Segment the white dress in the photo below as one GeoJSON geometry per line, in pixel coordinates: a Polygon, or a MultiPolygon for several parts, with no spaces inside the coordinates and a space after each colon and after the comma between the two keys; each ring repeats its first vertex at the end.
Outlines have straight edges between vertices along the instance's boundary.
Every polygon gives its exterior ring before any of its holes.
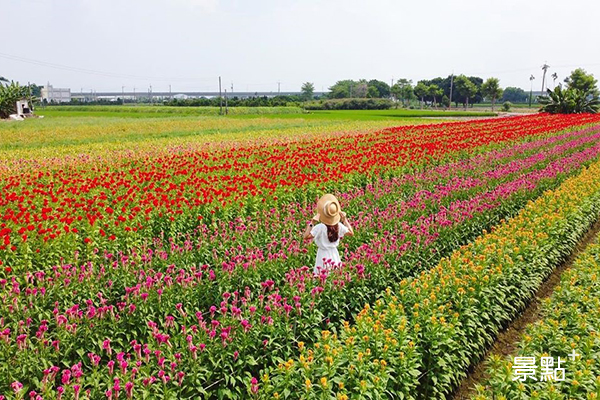
{"type": "Polygon", "coordinates": [[[318,248],[314,271],[315,275],[324,268],[329,269],[333,265],[337,265],[341,263],[339,253],[337,248],[339,244],[339,240],[349,231],[347,227],[340,222],[338,225],[338,239],[334,242],[330,242],[327,235],[327,226],[321,222],[312,228],[310,233],[314,238],[314,242],[318,248]]]}

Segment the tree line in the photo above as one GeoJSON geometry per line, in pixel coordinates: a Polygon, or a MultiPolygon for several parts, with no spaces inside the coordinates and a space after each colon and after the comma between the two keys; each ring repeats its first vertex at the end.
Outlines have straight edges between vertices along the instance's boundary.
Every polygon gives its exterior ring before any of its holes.
{"type": "Polygon", "coordinates": [[[520,88],[511,88],[501,89],[498,78],[490,78],[485,81],[480,77],[460,75],[455,76],[451,75],[444,78],[439,77],[428,80],[421,80],[414,84],[412,80],[404,78],[397,80],[392,86],[380,80],[342,80],[330,87],[327,97],[331,99],[354,98],[390,98],[399,102],[404,106],[408,106],[413,101],[418,101],[422,108],[425,105],[449,107],[452,101],[457,107],[461,104],[467,107],[471,104],[480,103],[487,99],[494,104],[499,101],[526,102],[527,94],[520,88]]]}
{"type": "MultiPolygon", "coordinates": [[[[531,102],[530,94],[520,88],[514,87],[501,88],[499,78],[491,77],[485,80],[480,77],[460,74],[418,81],[415,85],[412,80],[403,78],[389,84],[378,79],[341,80],[332,85],[327,93],[316,97],[314,83],[308,82],[302,83],[300,95],[266,97],[265,96],[244,98],[233,97],[226,100],[229,106],[263,107],[290,106],[302,106],[308,109],[341,109],[388,108],[393,106],[412,107],[417,103],[421,109],[425,106],[436,107],[449,107],[452,103],[457,107],[462,104],[465,108],[476,103],[490,102],[493,108],[498,102],[515,104],[531,102]]],[[[579,67],[565,78],[564,82],[569,92],[561,93],[562,84],[557,85],[554,91],[543,97],[554,96],[572,100],[575,94],[580,97],[584,95],[590,98],[599,97],[595,78],[579,67]],[[579,92],[575,93],[576,88],[579,92]]],[[[163,101],[164,105],[181,106],[221,106],[225,100],[216,96],[215,98],[179,99],[171,99],[163,101]]],[[[33,85],[29,87],[34,97],[40,95],[41,86],[33,85]]],[[[108,104],[123,104],[119,98],[116,102],[105,100],[97,101],[108,104]]],[[[80,104],[80,101],[73,101],[69,104],[80,104]]],[[[4,89],[5,93],[8,86],[6,81],[4,89]]]]}

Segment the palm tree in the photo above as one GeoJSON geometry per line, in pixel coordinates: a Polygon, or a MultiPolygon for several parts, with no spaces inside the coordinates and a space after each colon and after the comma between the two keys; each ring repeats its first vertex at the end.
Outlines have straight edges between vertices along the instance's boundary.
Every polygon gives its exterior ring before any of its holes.
{"type": "Polygon", "coordinates": [[[554,72],[551,76],[553,79],[553,85],[555,89],[556,85],[555,83],[558,78],[558,76],[556,72],[554,72]]]}

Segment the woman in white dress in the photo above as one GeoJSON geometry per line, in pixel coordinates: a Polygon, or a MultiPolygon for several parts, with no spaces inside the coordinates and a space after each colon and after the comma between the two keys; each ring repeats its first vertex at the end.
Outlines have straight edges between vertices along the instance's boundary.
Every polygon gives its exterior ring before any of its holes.
{"type": "Polygon", "coordinates": [[[321,271],[328,270],[334,266],[339,265],[341,261],[338,250],[338,246],[341,238],[345,236],[352,236],[354,232],[347,218],[345,213],[341,211],[340,205],[336,197],[330,194],[326,194],[320,198],[317,204],[317,213],[306,227],[303,236],[304,240],[313,240],[318,248],[314,271],[315,275],[321,271]]]}

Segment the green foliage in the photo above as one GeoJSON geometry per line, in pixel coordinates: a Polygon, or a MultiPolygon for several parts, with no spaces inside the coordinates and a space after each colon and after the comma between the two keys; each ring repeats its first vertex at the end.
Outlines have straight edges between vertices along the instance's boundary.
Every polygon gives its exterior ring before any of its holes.
{"type": "Polygon", "coordinates": [[[372,93],[376,95],[369,97],[385,98],[390,97],[391,93],[391,89],[388,84],[379,80],[373,79],[368,82],[369,93],[372,93]]]}
{"type": "Polygon", "coordinates": [[[403,106],[406,106],[406,102],[409,102],[415,98],[414,92],[413,91],[414,89],[412,85],[412,80],[404,79],[404,78],[398,80],[396,84],[391,88],[391,92],[393,96],[401,101],[403,106]]]}
{"type": "Polygon", "coordinates": [[[306,104],[305,109],[310,110],[381,110],[390,109],[393,105],[392,101],[387,99],[379,99],[369,98],[365,99],[355,98],[350,99],[334,99],[308,103],[306,104]]]}
{"type": "Polygon", "coordinates": [[[465,98],[465,109],[469,104],[469,99],[475,96],[478,92],[478,87],[468,78],[464,75],[458,75],[455,80],[456,90],[459,95],[465,98]]]}
{"type": "Polygon", "coordinates": [[[587,74],[585,70],[581,68],[578,68],[571,72],[570,76],[565,79],[565,83],[567,83],[567,87],[571,89],[577,89],[585,93],[588,93],[596,98],[599,94],[597,86],[597,81],[592,74],[587,74]]]}
{"type": "Polygon", "coordinates": [[[350,98],[363,98],[367,97],[374,98],[384,98],[389,97],[391,92],[389,85],[382,81],[376,80],[374,79],[369,81],[362,79],[357,81],[351,80],[341,80],[329,88],[330,92],[327,97],[331,99],[350,98]]]}
{"type": "Polygon", "coordinates": [[[512,103],[509,101],[505,101],[502,106],[502,111],[509,112],[512,106],[512,103]]]}
{"type": "Polygon", "coordinates": [[[7,118],[11,114],[16,113],[16,102],[24,98],[29,98],[31,95],[29,87],[19,85],[18,82],[11,81],[10,83],[4,84],[0,84],[0,118],[7,118]]]}
{"type": "Polygon", "coordinates": [[[433,106],[436,106],[437,100],[440,96],[443,96],[443,91],[438,85],[434,84],[431,85],[429,85],[427,90],[429,97],[430,95],[433,99],[433,106]]]}
{"type": "Polygon", "coordinates": [[[377,89],[375,87],[371,86],[369,86],[367,92],[367,97],[370,98],[375,98],[379,97],[379,93],[377,89]]]}
{"type": "Polygon", "coordinates": [[[491,99],[492,105],[492,110],[493,112],[496,99],[501,98],[503,93],[499,83],[499,79],[491,77],[482,84],[481,89],[481,94],[486,98],[491,99]]]}
{"type": "Polygon", "coordinates": [[[421,109],[424,101],[424,97],[429,94],[429,86],[424,83],[423,81],[419,81],[417,85],[416,85],[414,89],[414,93],[419,99],[420,97],[421,109]]]}
{"type": "Polygon", "coordinates": [[[306,101],[311,100],[313,99],[314,91],[314,84],[310,82],[305,82],[301,87],[302,96],[301,94],[302,99],[306,101]]]}
{"type": "MultiPolygon", "coordinates": [[[[298,106],[304,100],[304,96],[279,96],[269,97],[265,96],[259,97],[240,98],[236,96],[228,98],[228,105],[231,107],[275,107],[298,106]]],[[[182,99],[174,99],[166,101],[163,104],[167,106],[184,107],[219,107],[220,103],[219,97],[212,98],[182,99]]],[[[118,105],[116,102],[109,102],[101,105],[118,105]]]]}
{"type": "Polygon", "coordinates": [[[600,357],[600,343],[596,332],[600,331],[600,294],[598,277],[600,273],[600,246],[597,242],[590,245],[561,276],[561,282],[548,301],[542,303],[542,318],[534,324],[528,326],[515,356],[533,357],[541,363],[541,357],[552,357],[556,364],[559,356],[562,360],[561,367],[565,369],[563,380],[539,381],[527,380],[526,384],[513,380],[512,357],[505,359],[496,356],[490,359],[485,386],[478,386],[475,400],[523,398],[564,400],[569,399],[595,399],[600,393],[600,365],[597,361],[600,357]],[[574,349],[578,356],[574,358],[568,356],[574,349]]]}
{"type": "Polygon", "coordinates": [[[562,85],[558,85],[553,91],[549,89],[547,91],[547,96],[542,96],[538,97],[538,101],[542,106],[540,109],[541,112],[547,112],[553,114],[566,114],[589,113],[596,113],[600,107],[600,101],[597,95],[572,87],[566,89],[562,89],[562,85]]]}
{"type": "Polygon", "coordinates": [[[523,89],[515,87],[505,87],[502,97],[502,100],[506,102],[507,101],[514,103],[526,103],[528,99],[528,95],[523,89]]]}

